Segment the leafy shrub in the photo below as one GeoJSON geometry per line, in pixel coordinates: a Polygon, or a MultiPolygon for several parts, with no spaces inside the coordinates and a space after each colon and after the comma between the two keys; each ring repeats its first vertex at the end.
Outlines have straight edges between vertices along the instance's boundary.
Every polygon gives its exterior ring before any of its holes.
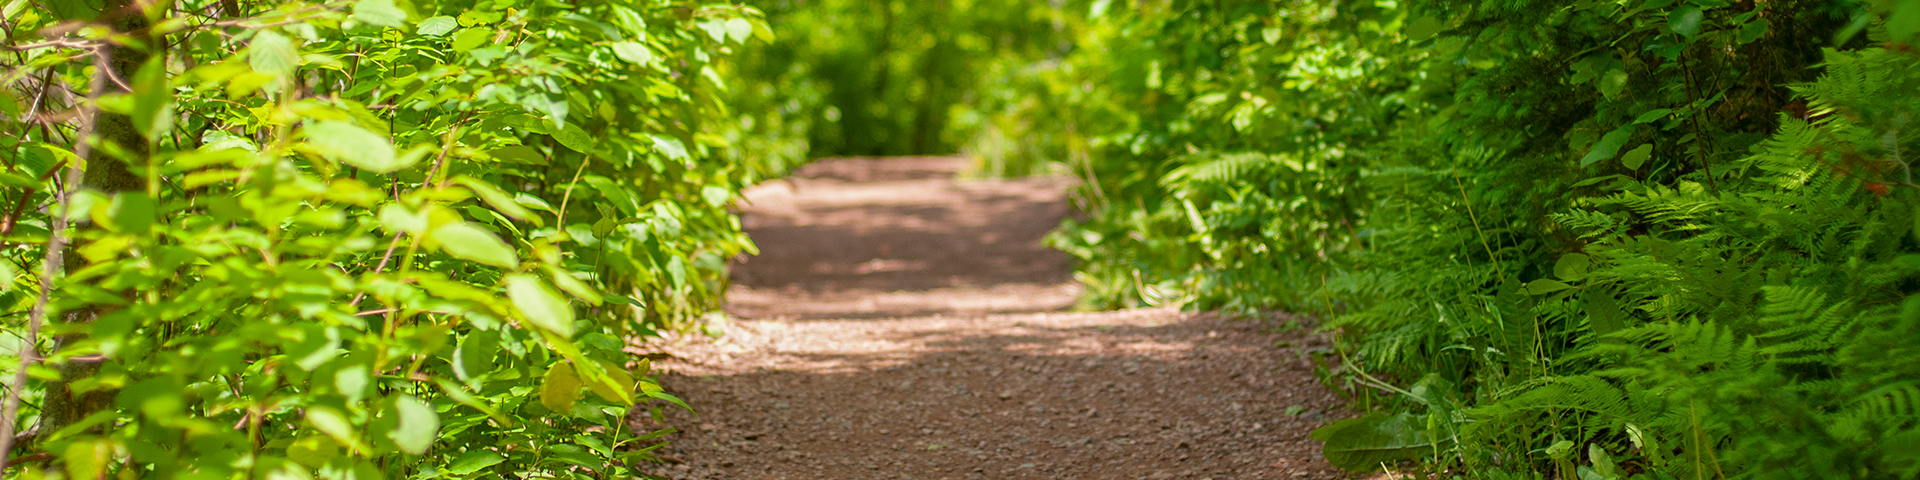
{"type": "Polygon", "coordinates": [[[1473,2],[1229,2],[1098,2],[1084,44],[1104,47],[1067,59],[1095,87],[1073,118],[1092,139],[1082,195],[1094,199],[1088,221],[1066,223],[1051,242],[1084,260],[1079,274],[1098,305],[1164,304],[1247,310],[1290,308],[1327,312],[1341,343],[1331,379],[1374,413],[1318,432],[1335,464],[1364,470],[1395,459],[1416,459],[1493,478],[1547,471],[1560,478],[1658,477],[1913,478],[1916,418],[1911,401],[1919,361],[1894,338],[1910,338],[1915,327],[1913,183],[1909,174],[1916,52],[1910,45],[1920,24],[1920,2],[1787,1],[1473,2]]]}
{"type": "Polygon", "coordinates": [[[0,113],[21,121],[3,127],[6,263],[9,343],[22,368],[9,387],[6,419],[32,428],[16,459],[34,462],[18,474],[30,478],[308,478],[629,478],[666,431],[630,431],[629,407],[675,404],[625,352],[629,340],[687,326],[715,304],[725,286],[724,259],[754,248],[725,207],[750,181],[778,173],[779,164],[721,151],[728,144],[709,127],[726,116],[711,65],[726,49],[769,33],[753,8],[646,0],[543,2],[515,0],[168,1],[7,3],[4,12],[15,51],[8,59],[0,113]]]}

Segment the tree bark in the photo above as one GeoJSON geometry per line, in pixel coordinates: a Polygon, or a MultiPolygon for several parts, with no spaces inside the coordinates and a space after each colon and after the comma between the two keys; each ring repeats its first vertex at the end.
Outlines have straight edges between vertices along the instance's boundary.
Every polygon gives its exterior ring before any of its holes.
{"type": "MultiPolygon", "coordinates": [[[[94,145],[87,157],[82,186],[110,194],[128,191],[143,191],[146,187],[145,178],[131,171],[130,162],[144,163],[151,154],[150,142],[135,128],[131,116],[97,110],[91,120],[94,145]]],[[[95,76],[106,76],[93,82],[100,91],[90,95],[96,99],[102,94],[127,93],[119,81],[133,78],[135,73],[157,54],[164,54],[156,38],[151,36],[151,21],[146,12],[158,2],[151,0],[105,0],[97,22],[108,26],[129,40],[124,44],[113,44],[100,52],[105,58],[95,76]]],[[[71,383],[93,376],[99,369],[102,358],[74,358],[52,366],[61,374],[61,378],[48,383],[46,394],[42,402],[40,433],[52,433],[111,406],[115,390],[101,389],[75,393],[71,383]]],[[[90,308],[63,315],[68,323],[89,323],[103,311],[90,308]]],[[[65,271],[72,272],[85,267],[83,258],[72,254],[63,261],[65,271]]],[[[57,353],[63,345],[73,342],[75,333],[54,337],[52,350],[57,353]]],[[[79,138],[77,142],[88,142],[89,138],[79,138]]]]}

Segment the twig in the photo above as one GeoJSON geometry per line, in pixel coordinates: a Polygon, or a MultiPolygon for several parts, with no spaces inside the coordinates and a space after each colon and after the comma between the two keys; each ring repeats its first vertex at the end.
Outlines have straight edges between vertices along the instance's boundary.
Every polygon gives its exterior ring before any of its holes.
{"type": "MultiPolygon", "coordinates": [[[[80,128],[75,137],[74,154],[82,161],[68,163],[65,186],[55,192],[56,206],[35,303],[30,313],[27,332],[19,353],[19,363],[12,387],[7,390],[4,406],[0,413],[0,471],[5,471],[13,447],[20,397],[28,382],[28,369],[39,360],[37,340],[40,328],[45,320],[53,282],[64,261],[65,233],[68,226],[69,194],[66,189],[81,183],[83,172],[78,166],[90,156],[91,148],[87,138],[92,136],[96,122],[99,94],[105,89],[106,75],[96,75],[93,79],[80,128]]],[[[95,51],[96,71],[104,72],[112,70],[109,55],[103,51],[95,51]]]]}

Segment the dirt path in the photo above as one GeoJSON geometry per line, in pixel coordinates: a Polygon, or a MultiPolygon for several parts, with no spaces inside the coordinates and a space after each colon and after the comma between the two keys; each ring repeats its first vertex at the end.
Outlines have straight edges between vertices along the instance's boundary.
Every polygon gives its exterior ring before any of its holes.
{"type": "Polygon", "coordinates": [[[670,414],[666,424],[681,430],[662,453],[677,463],[654,468],[657,475],[677,479],[1137,479],[1340,478],[1305,435],[1339,407],[1335,398],[1316,384],[1304,352],[1325,343],[1276,319],[1231,319],[1160,309],[1089,313],[1066,313],[1077,294],[1066,257],[1040,246],[1038,240],[1066,214],[1062,180],[954,181],[963,159],[933,158],[827,160],[805,168],[792,180],[754,189],[744,221],[764,253],[738,265],[730,310],[736,317],[717,343],[685,338],[667,346],[661,383],[698,409],[700,415],[670,414]]]}

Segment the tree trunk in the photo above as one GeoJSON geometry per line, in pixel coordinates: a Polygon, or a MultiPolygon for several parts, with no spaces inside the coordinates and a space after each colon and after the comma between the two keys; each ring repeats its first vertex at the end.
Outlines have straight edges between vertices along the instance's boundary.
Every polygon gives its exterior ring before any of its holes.
{"type": "MultiPolygon", "coordinates": [[[[129,162],[145,162],[151,152],[149,141],[134,127],[131,116],[95,110],[94,118],[81,120],[92,122],[93,137],[98,139],[87,158],[82,186],[110,194],[120,192],[146,190],[145,179],[131,170],[129,162]]],[[[128,92],[120,83],[129,79],[157,53],[165,53],[150,32],[151,23],[146,13],[156,2],[149,0],[105,0],[98,21],[127,36],[129,45],[116,44],[106,49],[104,67],[95,75],[107,77],[92,82],[101,90],[89,96],[128,92]]],[[[112,405],[114,391],[105,389],[74,393],[70,383],[95,375],[103,358],[73,358],[53,366],[62,377],[49,383],[42,405],[40,433],[50,434],[112,405]]],[[[66,313],[64,322],[72,323],[90,322],[103,312],[92,308],[66,313]]],[[[68,255],[63,264],[65,271],[72,272],[84,267],[84,260],[79,255],[68,255]]],[[[63,345],[74,341],[74,334],[54,337],[53,351],[57,353],[63,345]]]]}

